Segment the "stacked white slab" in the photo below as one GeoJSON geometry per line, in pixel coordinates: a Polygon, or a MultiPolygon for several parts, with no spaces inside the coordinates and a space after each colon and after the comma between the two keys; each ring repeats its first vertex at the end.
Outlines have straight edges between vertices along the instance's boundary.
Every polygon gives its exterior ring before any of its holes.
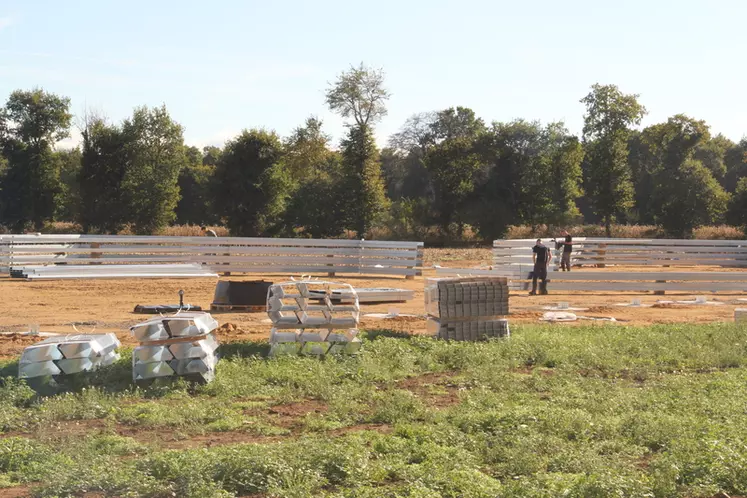
{"type": "Polygon", "coordinates": [[[314,355],[337,354],[352,354],[357,352],[361,345],[357,330],[360,314],[360,308],[356,292],[350,285],[346,284],[322,281],[305,280],[275,284],[268,290],[267,305],[268,316],[274,325],[270,333],[271,355],[284,354],[305,354],[314,355]],[[343,304],[333,304],[334,295],[344,295],[353,301],[343,304]]]}
{"type": "Polygon", "coordinates": [[[441,278],[427,279],[424,294],[426,312],[428,313],[427,330],[440,339],[474,341],[495,337],[508,337],[510,333],[507,319],[503,318],[509,311],[508,304],[509,292],[507,279],[503,277],[468,277],[464,278],[441,278]]]}
{"type": "MultiPolygon", "coordinates": [[[[414,299],[414,291],[405,289],[387,288],[355,288],[359,303],[374,303],[397,302],[405,302],[414,299]]],[[[342,291],[336,291],[331,298],[334,303],[352,303],[354,299],[353,296],[342,291]]],[[[316,297],[323,298],[323,293],[322,293],[316,297]]]]}
{"type": "Polygon", "coordinates": [[[51,337],[24,349],[19,362],[19,378],[30,378],[54,375],[61,375],[92,371],[104,366],[110,365],[119,359],[119,355],[116,351],[120,344],[114,333],[106,334],[64,335],[51,337]]]}
{"type": "Polygon", "coordinates": [[[158,317],[131,327],[131,333],[142,344],[134,349],[132,357],[133,380],[138,381],[160,377],[181,376],[190,376],[199,377],[206,382],[213,381],[218,358],[216,353],[219,343],[214,332],[219,323],[207,312],[179,312],[172,315],[158,317]]]}
{"type": "Polygon", "coordinates": [[[136,265],[112,264],[90,265],[63,265],[27,266],[12,270],[11,275],[16,277],[34,280],[100,279],[139,278],[194,278],[217,277],[217,274],[199,264],[158,264],[136,265]]]}

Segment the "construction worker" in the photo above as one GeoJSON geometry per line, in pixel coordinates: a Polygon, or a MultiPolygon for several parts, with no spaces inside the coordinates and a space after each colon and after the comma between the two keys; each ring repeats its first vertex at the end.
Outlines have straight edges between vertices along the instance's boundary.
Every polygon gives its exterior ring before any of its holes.
{"type": "Polygon", "coordinates": [[[572,236],[565,230],[561,233],[565,240],[558,243],[558,250],[561,246],[563,249],[561,260],[561,271],[571,271],[571,255],[573,247],[572,244],[572,236]]]}
{"type": "Polygon", "coordinates": [[[540,295],[547,295],[547,266],[552,258],[551,250],[542,243],[541,239],[537,239],[536,244],[532,249],[533,253],[533,259],[534,267],[532,275],[532,290],[529,295],[537,295],[537,280],[541,279],[540,288],[540,295]]]}
{"type": "Polygon", "coordinates": [[[204,235],[211,237],[217,237],[217,235],[215,231],[211,229],[209,229],[205,226],[202,226],[201,228],[203,232],[204,235]]]}

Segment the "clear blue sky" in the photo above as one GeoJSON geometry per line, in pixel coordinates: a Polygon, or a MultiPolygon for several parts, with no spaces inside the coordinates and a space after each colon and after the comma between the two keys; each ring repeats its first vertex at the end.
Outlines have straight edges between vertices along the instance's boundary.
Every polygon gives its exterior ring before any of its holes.
{"type": "Polygon", "coordinates": [[[536,0],[532,1],[472,0],[287,1],[221,0],[202,1],[0,0],[0,100],[14,89],[38,87],[71,97],[73,113],[95,108],[116,122],[129,115],[134,106],[166,104],[173,117],[185,127],[186,142],[196,145],[221,144],[244,128],[264,126],[285,135],[311,114],[321,117],[337,142],[343,133],[342,120],[326,111],[323,91],[341,70],[360,62],[384,68],[391,97],[388,116],[378,125],[377,136],[381,144],[413,113],[461,105],[471,107],[486,121],[518,119],[563,120],[573,132],[580,133],[583,109],[578,101],[594,82],[617,84],[624,92],[637,93],[649,112],[644,124],[658,122],[682,112],[711,124],[712,131],[738,141],[747,131],[747,40],[744,35],[747,4],[744,0],[630,0],[613,2],[594,0],[536,0]]]}

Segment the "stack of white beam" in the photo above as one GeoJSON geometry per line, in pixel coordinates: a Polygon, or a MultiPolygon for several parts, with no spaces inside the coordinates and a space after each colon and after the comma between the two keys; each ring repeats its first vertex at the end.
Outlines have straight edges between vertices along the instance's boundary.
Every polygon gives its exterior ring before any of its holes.
{"type": "Polygon", "coordinates": [[[270,335],[271,355],[284,354],[305,354],[314,355],[337,354],[352,354],[358,351],[361,345],[357,327],[359,322],[360,310],[356,292],[350,285],[330,282],[305,280],[276,284],[269,288],[267,302],[267,311],[273,325],[270,335]],[[341,304],[333,304],[333,298],[336,292],[353,299],[351,303],[341,304]]]}
{"type": "Polygon", "coordinates": [[[19,378],[30,378],[61,375],[92,371],[104,366],[110,365],[120,358],[116,350],[121,344],[113,333],[108,334],[64,335],[51,337],[24,349],[19,362],[19,378]]]}
{"type": "Polygon", "coordinates": [[[134,349],[132,357],[133,381],[139,381],[161,377],[180,376],[194,377],[206,382],[213,380],[218,359],[216,352],[219,344],[214,332],[219,323],[207,312],[179,312],[172,315],[155,318],[131,327],[131,333],[142,344],[134,349]]]}
{"type": "MultiPolygon", "coordinates": [[[[385,288],[355,288],[359,303],[374,303],[397,302],[405,302],[414,299],[414,291],[405,289],[385,288]]],[[[351,303],[355,300],[353,296],[341,290],[334,292],[331,298],[333,303],[351,303]]],[[[320,293],[317,297],[320,299],[324,299],[324,293],[320,293]]]]}
{"type": "Polygon", "coordinates": [[[467,278],[438,278],[426,280],[425,294],[425,307],[428,315],[427,330],[438,338],[452,340],[467,340],[474,341],[494,337],[507,337],[510,333],[507,319],[501,317],[508,315],[508,299],[509,293],[507,279],[503,277],[469,277],[467,278]]]}
{"type": "Polygon", "coordinates": [[[217,277],[218,275],[203,267],[199,264],[148,264],[146,265],[64,265],[28,266],[12,270],[12,276],[34,280],[83,279],[147,278],[190,278],[217,277]]]}

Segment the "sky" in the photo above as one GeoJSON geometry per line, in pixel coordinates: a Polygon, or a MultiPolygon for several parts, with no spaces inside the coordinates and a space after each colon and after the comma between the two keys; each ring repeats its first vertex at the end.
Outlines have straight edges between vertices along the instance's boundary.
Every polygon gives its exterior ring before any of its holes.
{"type": "MultiPolygon", "coordinates": [[[[616,84],[626,93],[637,93],[649,112],[642,125],[658,123],[679,112],[705,121],[717,132],[737,141],[747,134],[747,39],[744,32],[747,4],[744,0],[505,1],[501,0],[379,0],[374,2],[323,0],[219,0],[203,1],[0,0],[0,102],[15,89],[41,88],[71,98],[71,110],[77,117],[94,110],[117,123],[131,114],[133,107],[166,105],[173,118],[185,127],[185,143],[198,146],[221,145],[245,128],[264,127],[285,136],[312,114],[322,119],[327,132],[338,142],[345,132],[343,120],[326,109],[323,93],[340,72],[361,62],[384,70],[390,97],[387,116],[377,125],[376,134],[380,146],[413,114],[461,105],[470,107],[487,122],[521,119],[564,122],[573,133],[581,133],[584,108],[579,102],[593,83],[616,84]]],[[[64,146],[77,142],[76,134],[64,146]]]]}

